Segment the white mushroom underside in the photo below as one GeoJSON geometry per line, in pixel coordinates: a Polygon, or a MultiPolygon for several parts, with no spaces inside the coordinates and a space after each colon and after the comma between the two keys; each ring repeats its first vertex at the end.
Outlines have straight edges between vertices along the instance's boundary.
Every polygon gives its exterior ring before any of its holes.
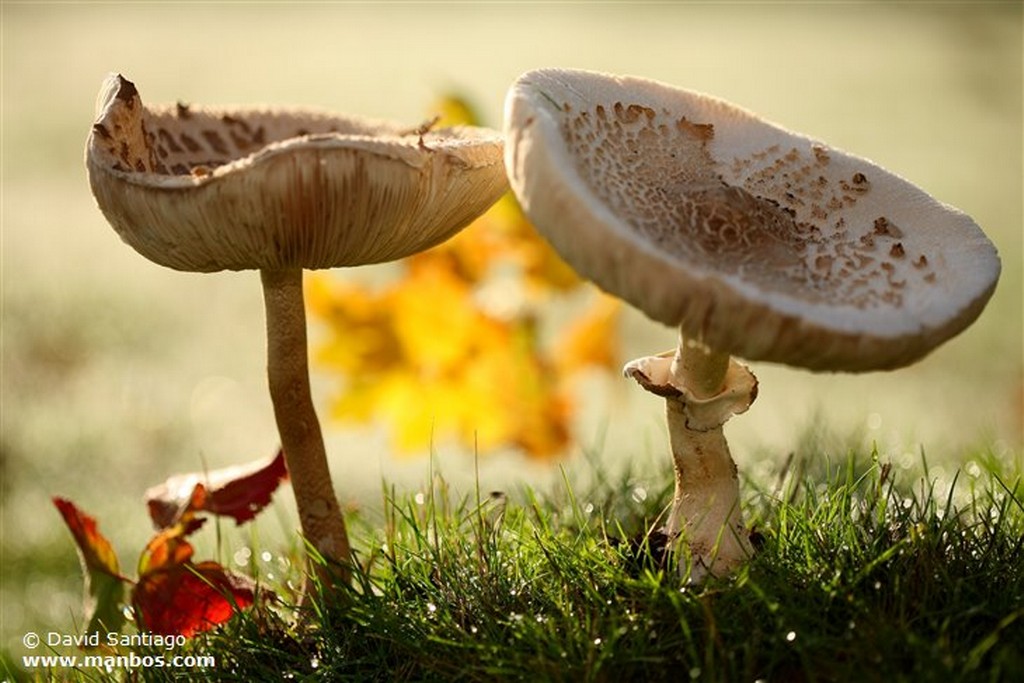
{"type": "Polygon", "coordinates": [[[510,133],[506,158],[514,188],[538,226],[577,270],[664,323],[700,328],[688,330],[745,357],[793,362],[792,358],[773,358],[776,330],[763,335],[751,328],[745,340],[716,317],[733,315],[731,299],[743,300],[739,323],[753,325],[759,310],[787,317],[809,327],[883,339],[925,334],[941,328],[948,338],[950,321],[968,315],[972,321],[991,292],[999,269],[995,250],[971,218],[938,202],[913,185],[867,161],[784,130],[719,100],[637,79],[616,79],[594,74],[545,70],[522,78],[510,94],[507,116],[510,133]],[[538,220],[537,213],[563,217],[538,220]],[[531,203],[551,210],[530,211],[531,203]]]}

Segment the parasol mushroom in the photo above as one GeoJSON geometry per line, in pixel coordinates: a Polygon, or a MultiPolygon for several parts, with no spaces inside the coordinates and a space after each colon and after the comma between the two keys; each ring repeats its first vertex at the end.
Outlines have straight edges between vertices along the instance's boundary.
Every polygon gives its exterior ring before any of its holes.
{"type": "Polygon", "coordinates": [[[727,574],[752,552],[740,512],[737,472],[721,428],[732,415],[744,412],[756,396],[757,380],[734,356],[824,371],[891,370],[914,362],[973,323],[990,298],[1001,270],[996,250],[972,219],[877,165],[782,128],[720,99],[647,80],[571,70],[543,69],[521,75],[507,94],[505,162],[512,187],[529,218],[575,270],[658,321],[679,328],[681,340],[674,351],[633,361],[624,370],[644,388],[666,399],[676,490],[664,533],[686,539],[693,577],[727,574]]]}
{"type": "Polygon", "coordinates": [[[404,257],[444,241],[489,207],[506,189],[500,133],[470,126],[430,131],[430,125],[410,129],[396,124],[297,108],[145,106],[132,82],[113,74],[104,83],[97,105],[98,117],[87,140],[86,160],[92,191],[104,215],[125,242],[151,261],[178,270],[199,272],[256,269],[261,273],[266,311],[269,388],[305,539],[324,557],[340,564],[340,574],[347,582],[350,550],[344,521],[331,482],[323,441],[309,388],[302,270],[387,262],[404,257]]]}

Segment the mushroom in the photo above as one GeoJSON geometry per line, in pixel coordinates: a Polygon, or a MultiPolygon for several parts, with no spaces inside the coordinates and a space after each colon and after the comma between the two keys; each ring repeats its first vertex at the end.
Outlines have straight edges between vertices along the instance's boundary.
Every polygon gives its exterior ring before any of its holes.
{"type": "Polygon", "coordinates": [[[325,558],[340,564],[339,575],[347,583],[350,549],[344,521],[332,484],[322,436],[310,394],[303,292],[303,270],[386,262],[404,257],[445,241],[491,205],[508,188],[501,161],[503,142],[498,132],[470,126],[430,131],[430,124],[416,128],[302,108],[144,106],[134,85],[120,75],[111,75],[104,83],[97,105],[98,117],[87,140],[86,161],[92,191],[104,215],[125,242],[151,261],[179,271],[260,270],[265,302],[270,393],[305,539],[325,558]]]}
{"type": "Polygon", "coordinates": [[[1001,268],[995,248],[971,219],[878,165],[781,128],[720,99],[644,79],[544,68],[521,75],[508,92],[505,114],[505,161],[512,189],[531,220],[576,271],[660,322],[680,329],[676,350],[627,363],[624,373],[666,401],[676,488],[664,533],[682,536],[689,548],[691,579],[728,574],[752,552],[741,515],[736,469],[721,428],[732,415],[744,412],[756,396],[757,380],[734,356],[824,371],[891,370],[914,362],[974,322],[993,292],[1001,268]]]}

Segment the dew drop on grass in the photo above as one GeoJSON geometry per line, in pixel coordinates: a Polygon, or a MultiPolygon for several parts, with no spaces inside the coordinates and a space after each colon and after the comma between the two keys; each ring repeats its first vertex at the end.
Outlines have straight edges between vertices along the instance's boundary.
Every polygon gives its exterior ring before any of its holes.
{"type": "Polygon", "coordinates": [[[602,642],[602,640],[599,636],[598,638],[595,638],[593,642],[595,646],[600,646],[602,642]]]}
{"type": "Polygon", "coordinates": [[[425,495],[421,492],[415,495],[414,500],[417,505],[424,505],[425,501],[425,495]]]}
{"type": "Polygon", "coordinates": [[[592,514],[594,512],[595,508],[594,504],[589,502],[585,505],[584,510],[584,512],[588,515],[592,514]]]}
{"type": "Polygon", "coordinates": [[[689,677],[695,680],[699,678],[702,672],[700,667],[694,667],[689,670],[689,677]]]}
{"type": "Polygon", "coordinates": [[[428,611],[432,614],[437,612],[437,607],[434,603],[430,602],[428,602],[426,606],[428,611]]]}
{"type": "Polygon", "coordinates": [[[639,487],[635,487],[632,492],[632,498],[636,503],[640,503],[644,502],[647,498],[647,492],[645,488],[639,487]]]}
{"type": "Polygon", "coordinates": [[[240,549],[234,553],[233,558],[234,563],[239,566],[247,566],[251,556],[251,551],[248,547],[240,549]]]}
{"type": "Polygon", "coordinates": [[[263,562],[270,562],[273,558],[272,552],[266,550],[261,553],[260,557],[263,562]]]}
{"type": "Polygon", "coordinates": [[[319,667],[319,660],[317,657],[313,657],[310,661],[310,664],[311,668],[316,669],[319,667]]]}
{"type": "Polygon", "coordinates": [[[786,638],[787,642],[791,642],[795,641],[796,637],[796,635],[795,631],[791,631],[787,633],[786,638]]]}

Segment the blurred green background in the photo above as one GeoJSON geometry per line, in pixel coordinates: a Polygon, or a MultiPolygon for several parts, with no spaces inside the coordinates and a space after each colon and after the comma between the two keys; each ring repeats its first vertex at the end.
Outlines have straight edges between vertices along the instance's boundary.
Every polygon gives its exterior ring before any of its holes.
{"type": "MultiPolygon", "coordinates": [[[[81,617],[81,580],[71,540],[48,499],[55,494],[71,497],[100,521],[130,575],[150,530],[142,500],[144,489],[174,473],[222,466],[271,455],[278,444],[265,383],[262,299],[256,273],[183,274],[152,265],[120,242],[94,205],[83,170],[83,148],[101,79],[115,69],[136,83],[145,101],[160,102],[304,104],[418,124],[439,94],[453,89],[470,97],[493,127],[500,127],[504,91],[522,71],[543,66],[575,67],[643,76],[716,94],[786,126],[873,160],[973,216],[998,246],[1005,270],[993,301],[975,325],[911,369],[855,376],[821,375],[760,364],[760,399],[727,429],[740,470],[757,477],[778,468],[790,451],[808,447],[807,434],[835,434],[871,446],[903,469],[916,464],[923,448],[939,477],[951,477],[964,451],[1020,461],[1024,406],[1022,378],[1022,12],[1020,3],[908,5],[608,4],[41,4],[4,2],[2,10],[2,364],[0,393],[2,498],[1,648],[17,653],[25,630],[74,632],[81,617]]],[[[588,378],[577,426],[578,445],[563,461],[582,470],[580,450],[594,450],[610,468],[631,460],[657,477],[668,465],[660,403],[615,375],[588,378]]],[[[325,435],[341,498],[369,509],[379,504],[381,478],[411,491],[428,479],[428,459],[394,456],[381,429],[352,430],[326,422],[325,435]]],[[[507,452],[480,460],[483,491],[558,481],[558,468],[507,452]]],[[[297,524],[287,491],[253,531],[223,527],[222,560],[253,538],[274,552],[297,524]]],[[[623,320],[623,360],[670,347],[674,332],[632,313],[623,320]]],[[[436,444],[435,463],[466,492],[473,491],[473,452],[455,444],[436,444]]],[[[324,407],[332,379],[314,373],[314,387],[324,407]]],[[[212,540],[198,540],[200,558],[217,552],[212,540]]]]}

